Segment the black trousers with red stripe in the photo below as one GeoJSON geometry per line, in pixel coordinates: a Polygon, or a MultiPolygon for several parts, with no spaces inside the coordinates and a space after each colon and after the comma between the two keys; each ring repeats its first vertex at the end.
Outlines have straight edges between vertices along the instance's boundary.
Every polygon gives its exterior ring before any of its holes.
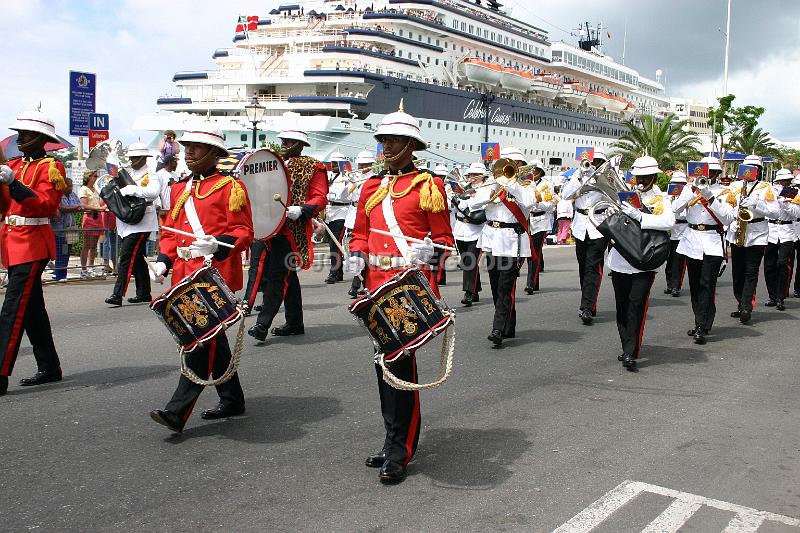
{"type": "MultiPolygon", "coordinates": [[[[330,264],[330,268],[329,277],[339,280],[343,280],[343,258],[340,251],[330,238],[326,231],[327,240],[329,244],[330,264]]],[[[336,237],[340,244],[341,243],[345,233],[345,219],[330,221],[327,226],[336,237]]]]}
{"type": "Polygon", "coordinates": [[[113,295],[121,298],[125,296],[132,275],[136,285],[136,296],[142,298],[151,297],[151,284],[145,256],[146,250],[146,240],[151,232],[131,233],[123,238],[119,250],[119,256],[116,281],[114,286],[113,295]]]}
{"type": "Polygon", "coordinates": [[[303,324],[302,298],[295,257],[288,239],[284,236],[279,235],[267,241],[267,248],[262,256],[263,266],[261,270],[263,298],[262,309],[258,315],[257,321],[269,328],[283,303],[286,322],[289,326],[299,326],[303,324]]]}
{"type": "Polygon", "coordinates": [[[719,271],[724,257],[704,255],[702,260],[686,258],[691,301],[694,317],[695,327],[701,327],[708,333],[713,325],[716,313],[715,294],[719,271]]]}
{"type": "MultiPolygon", "coordinates": [[[[419,391],[405,391],[393,388],[382,379],[382,369],[376,364],[376,369],[381,408],[386,434],[383,449],[387,455],[387,459],[406,465],[410,462],[417,447],[421,425],[419,391]]],[[[414,383],[418,382],[415,354],[388,365],[394,375],[401,379],[414,383]]]]}
{"type": "Polygon", "coordinates": [[[764,276],[770,300],[782,300],[788,297],[792,277],[795,240],[781,243],[771,243],[767,244],[764,255],[764,276]]]}
{"type": "Polygon", "coordinates": [[[495,311],[492,326],[492,330],[500,331],[504,337],[511,337],[515,335],[516,320],[515,297],[516,284],[519,273],[521,262],[518,258],[497,256],[487,253],[487,265],[495,311]]]}
{"type": "Polygon", "coordinates": [[[795,294],[800,294],[800,240],[795,242],[794,253],[796,258],[795,263],[799,266],[795,269],[794,282],[794,290],[793,288],[795,294]]]}
{"type": "MultiPolygon", "coordinates": [[[[196,349],[191,354],[187,355],[187,366],[199,376],[205,378],[212,374],[215,378],[222,375],[227,368],[231,358],[231,350],[225,332],[221,332],[205,345],[196,349]]],[[[179,416],[185,422],[189,417],[199,396],[206,386],[195,383],[181,375],[176,389],[171,399],[166,406],[167,410],[179,416]]],[[[221,404],[227,407],[243,406],[245,401],[237,372],[230,380],[216,387],[221,404]]]]}
{"type": "Polygon", "coordinates": [[[733,289],[734,295],[738,303],[739,310],[746,310],[752,312],[755,301],[759,270],[764,255],[765,245],[758,245],[742,247],[731,244],[731,268],[733,289]]]}
{"type": "Polygon", "coordinates": [[[49,260],[43,260],[15,265],[8,268],[8,282],[0,316],[0,376],[11,376],[18,353],[23,331],[27,334],[28,338],[32,345],[38,371],[51,372],[60,370],[60,362],[54,344],[50,323],[43,296],[41,276],[49,260]]]}
{"type": "Polygon", "coordinates": [[[669,289],[681,289],[687,264],[687,259],[685,255],[679,254],[676,250],[680,242],[680,239],[670,240],[670,249],[669,254],[665,263],[665,271],[666,287],[669,289]]]}
{"type": "Polygon", "coordinates": [[[267,247],[263,240],[255,239],[252,243],[250,248],[248,278],[243,299],[251,310],[255,304],[255,300],[258,294],[262,289],[264,277],[263,276],[263,271],[266,265],[266,259],[265,255],[267,247]]]}
{"type": "Polygon", "coordinates": [[[638,359],[645,325],[650,291],[656,275],[654,271],[640,273],[628,274],[616,272],[612,272],[612,282],[615,294],[616,310],[616,321],[624,355],[629,354],[638,359]]]}
{"type": "Polygon", "coordinates": [[[545,239],[547,235],[547,231],[543,231],[532,234],[532,240],[534,251],[533,257],[527,259],[528,269],[527,282],[526,287],[538,292],[539,288],[539,277],[544,265],[542,252],[545,239]]]}
{"type": "Polygon", "coordinates": [[[580,310],[589,309],[594,315],[601,285],[605,252],[610,241],[606,238],[591,239],[587,236],[585,240],[575,239],[576,247],[576,255],[578,262],[578,270],[581,289],[581,297],[580,310]]]}
{"type": "Polygon", "coordinates": [[[457,240],[456,244],[460,257],[460,262],[459,267],[462,271],[462,289],[465,293],[478,294],[481,290],[480,267],[480,259],[481,251],[477,246],[477,240],[473,241],[465,241],[457,240]]]}

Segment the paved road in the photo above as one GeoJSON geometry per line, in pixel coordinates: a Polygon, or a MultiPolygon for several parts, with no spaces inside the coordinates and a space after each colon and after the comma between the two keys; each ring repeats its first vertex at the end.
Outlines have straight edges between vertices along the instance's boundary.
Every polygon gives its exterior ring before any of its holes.
{"type": "MultiPolygon", "coordinates": [[[[345,285],[325,286],[322,273],[303,274],[307,335],[256,346],[248,339],[240,373],[248,399],[246,417],[208,423],[195,414],[181,437],[173,436],[146,416],[149,410],[164,406],[177,381],[177,361],[170,337],[145,305],[108,309],[101,301],[111,290],[108,282],[47,287],[46,296],[65,372],[65,381],[35,389],[19,388],[15,380],[34,372],[31,348],[24,342],[9,394],[1,399],[0,453],[7,468],[0,478],[1,530],[186,531],[553,531],[628,479],[790,517],[800,517],[800,402],[798,398],[797,329],[800,301],[791,299],[785,313],[759,307],[751,326],[742,326],[727,316],[733,305],[728,276],[721,282],[717,325],[705,348],[693,345],[684,332],[691,323],[688,295],[677,298],[661,295],[663,277],[656,278],[639,374],[626,373],[616,359],[620,349],[614,321],[611,285],[605,277],[597,323],[587,328],[577,319],[577,276],[572,248],[548,248],[541,292],[533,296],[518,294],[518,337],[501,350],[489,349],[490,304],[487,290],[480,304],[459,312],[456,372],[444,386],[422,396],[423,433],[408,479],[398,487],[383,487],[362,460],[383,441],[375,378],[370,361],[370,341],[346,311],[345,285]]],[[[663,491],[641,493],[599,524],[596,531],[641,531],[672,502],[663,491]]],[[[722,531],[732,516],[729,511],[703,506],[680,531],[722,531]]],[[[431,350],[420,360],[421,372],[431,376],[438,356],[431,350]]],[[[461,297],[453,274],[443,294],[455,304],[461,297]]],[[[215,404],[215,392],[205,391],[197,410],[215,404]]],[[[773,523],[758,531],[798,531],[795,527],[773,523]]]]}

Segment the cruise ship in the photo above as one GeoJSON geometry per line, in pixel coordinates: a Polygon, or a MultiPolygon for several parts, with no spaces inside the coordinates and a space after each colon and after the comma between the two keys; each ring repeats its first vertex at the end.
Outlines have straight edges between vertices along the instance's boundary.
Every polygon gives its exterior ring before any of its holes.
{"type": "Polygon", "coordinates": [[[351,157],[363,149],[375,149],[374,131],[384,115],[396,111],[402,99],[405,110],[417,118],[430,150],[417,154],[430,164],[463,165],[477,160],[482,141],[518,146],[529,159],[539,158],[553,168],[573,163],[576,146],[608,147],[624,130],[621,121],[643,112],[663,117],[670,109],[663,85],[602,54],[600,32],[587,26],[577,46],[549,40],[547,31],[516,19],[495,0],[385,0],[367,4],[344,0],[323,0],[278,5],[268,13],[245,16],[231,21],[232,45],[212,52],[215,69],[177,72],[173,78],[177,93],[158,98],[156,114],[137,118],[135,129],[161,132],[169,128],[180,132],[199,117],[210,117],[225,133],[227,146],[251,147],[252,129],[244,108],[255,98],[267,111],[258,126],[257,146],[275,141],[275,135],[283,128],[306,130],[313,144],[305,153],[326,161],[334,150],[351,157]]]}

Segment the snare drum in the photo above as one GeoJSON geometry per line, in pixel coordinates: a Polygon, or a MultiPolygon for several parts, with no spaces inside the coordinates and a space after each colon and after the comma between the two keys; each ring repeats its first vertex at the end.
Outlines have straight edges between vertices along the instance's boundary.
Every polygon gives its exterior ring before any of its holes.
{"type": "Polygon", "coordinates": [[[384,362],[392,362],[408,355],[413,351],[427,343],[453,323],[454,315],[446,303],[436,297],[423,273],[414,267],[396,275],[382,285],[351,303],[348,309],[367,329],[379,354],[383,354],[384,362]]]}
{"type": "Polygon", "coordinates": [[[190,352],[234,324],[244,316],[243,304],[227,286],[216,268],[208,265],[202,267],[159,296],[150,304],[150,308],[155,312],[184,352],[190,352]]]}

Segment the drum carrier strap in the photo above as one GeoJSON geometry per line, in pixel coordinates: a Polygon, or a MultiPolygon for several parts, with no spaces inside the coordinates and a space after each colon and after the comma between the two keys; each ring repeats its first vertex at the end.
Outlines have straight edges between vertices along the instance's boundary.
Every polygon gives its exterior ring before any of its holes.
{"type": "Polygon", "coordinates": [[[380,353],[376,355],[375,362],[381,367],[384,381],[395,389],[410,391],[416,391],[434,388],[442,384],[448,379],[452,372],[453,366],[453,359],[455,347],[455,322],[449,325],[445,331],[442,347],[440,354],[439,376],[434,382],[423,384],[416,384],[399,378],[392,373],[388,367],[384,359],[384,354],[380,353]]]}

